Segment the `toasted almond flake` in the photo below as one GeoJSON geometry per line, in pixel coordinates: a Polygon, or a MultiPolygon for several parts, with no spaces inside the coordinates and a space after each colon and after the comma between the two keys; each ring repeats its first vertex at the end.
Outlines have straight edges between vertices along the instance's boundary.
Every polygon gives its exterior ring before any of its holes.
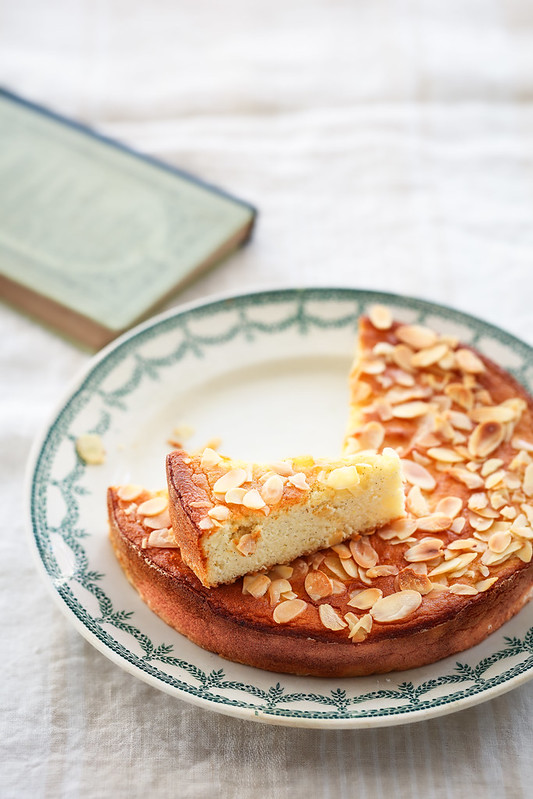
{"type": "Polygon", "coordinates": [[[207,516],[206,516],[198,522],[198,528],[201,530],[207,530],[211,529],[215,526],[215,522],[207,516]]]}
{"type": "Polygon", "coordinates": [[[476,549],[479,542],[474,538],[470,537],[465,539],[458,539],[449,543],[446,549],[455,551],[458,550],[471,550],[476,549]]]}
{"type": "Polygon", "coordinates": [[[386,365],[384,360],[379,359],[370,359],[363,361],[360,365],[360,370],[363,374],[376,375],[383,373],[386,369],[386,365]]]}
{"type": "Polygon", "coordinates": [[[283,478],[278,474],[272,474],[264,483],[261,489],[261,496],[267,505],[276,505],[281,499],[283,494],[284,482],[283,478]]]}
{"type": "Polygon", "coordinates": [[[310,487],[306,480],[306,474],[300,472],[288,477],[288,482],[292,485],[297,489],[303,491],[310,490],[310,487]]]}
{"type": "Polygon", "coordinates": [[[475,586],[478,592],[483,592],[487,590],[497,581],[497,577],[491,577],[493,578],[488,578],[484,580],[477,582],[475,586]]]}
{"type": "Polygon", "coordinates": [[[474,552],[472,553],[468,552],[444,562],[434,568],[428,573],[428,577],[431,577],[448,573],[464,568],[470,563],[478,557],[478,553],[474,552]]]}
{"type": "Polygon", "coordinates": [[[268,588],[268,593],[271,606],[277,604],[280,600],[280,596],[284,593],[291,591],[292,587],[289,581],[280,577],[279,579],[272,580],[270,585],[268,588]]]}
{"type": "Polygon", "coordinates": [[[415,353],[411,361],[411,365],[416,368],[426,368],[438,362],[448,354],[448,348],[447,344],[440,343],[433,346],[422,349],[415,353]]]}
{"type": "Polygon", "coordinates": [[[235,468],[230,470],[219,478],[215,483],[212,490],[216,493],[224,494],[233,489],[240,487],[245,482],[248,475],[245,469],[241,468],[235,468]]]}
{"type": "Polygon", "coordinates": [[[491,535],[488,542],[489,549],[493,552],[500,554],[505,551],[511,542],[512,538],[511,534],[508,532],[496,532],[491,535]]]}
{"type": "Polygon", "coordinates": [[[408,459],[402,459],[401,462],[402,472],[405,479],[408,482],[412,485],[418,485],[422,490],[431,491],[436,487],[436,481],[426,468],[420,464],[408,459]]]}
{"type": "Polygon", "coordinates": [[[380,623],[388,623],[404,619],[417,610],[422,601],[422,596],[417,590],[406,590],[393,593],[378,600],[371,609],[370,613],[374,620],[380,623]]]}
{"type": "Polygon", "coordinates": [[[455,369],[456,364],[455,357],[455,353],[451,350],[447,349],[445,355],[437,362],[440,368],[445,371],[450,371],[455,369]]]}
{"type": "Polygon", "coordinates": [[[377,588],[371,588],[353,592],[350,596],[350,599],[347,603],[347,605],[363,610],[367,610],[373,607],[377,600],[383,596],[383,592],[377,588]]]}
{"type": "Polygon", "coordinates": [[[333,593],[333,587],[331,579],[323,572],[319,570],[315,570],[308,573],[305,579],[304,586],[307,593],[313,601],[317,601],[326,597],[333,593]]]}
{"type": "Polygon", "coordinates": [[[505,428],[500,422],[481,422],[474,430],[470,436],[468,442],[468,449],[473,458],[485,458],[491,453],[498,448],[505,438],[505,428]]]}
{"type": "Polygon", "coordinates": [[[97,434],[86,433],[77,437],[75,445],[77,453],[81,460],[88,465],[102,465],[105,461],[105,449],[101,437],[97,434]]]}
{"type": "Polygon", "coordinates": [[[481,469],[481,474],[483,477],[487,477],[498,470],[503,464],[503,460],[496,458],[490,458],[482,464],[481,469]]]}
{"type": "Polygon", "coordinates": [[[470,413],[470,417],[475,423],[488,422],[497,422],[504,423],[512,421],[515,417],[515,413],[514,409],[508,406],[500,405],[495,406],[483,406],[473,409],[470,413]]]}
{"type": "Polygon", "coordinates": [[[261,574],[256,574],[252,575],[248,575],[243,578],[243,583],[242,594],[249,594],[257,598],[259,598],[265,595],[271,583],[270,579],[267,575],[261,574]]]}
{"type": "Polygon", "coordinates": [[[357,439],[362,450],[378,449],[382,446],[385,434],[385,430],[382,424],[377,421],[371,421],[367,423],[357,435],[357,439]]]}
{"type": "Polygon", "coordinates": [[[471,350],[464,348],[457,350],[455,354],[457,366],[462,371],[471,374],[477,374],[485,372],[485,366],[478,356],[474,354],[471,350]]]}
{"type": "Polygon", "coordinates": [[[450,423],[454,429],[462,431],[470,432],[474,428],[474,424],[470,418],[467,414],[459,411],[449,410],[447,413],[447,418],[450,423]]]}
{"type": "Polygon", "coordinates": [[[528,497],[533,496],[533,462],[527,466],[525,472],[522,487],[524,492],[528,497]]]}
{"type": "Polygon", "coordinates": [[[354,623],[351,618],[352,617],[357,618],[353,614],[349,613],[344,616],[347,621],[350,616],[350,627],[349,638],[355,643],[365,640],[372,628],[373,621],[370,614],[366,614],[354,623]]]}
{"type": "Polygon", "coordinates": [[[332,593],[334,595],[340,595],[346,592],[347,589],[345,583],[335,578],[331,578],[332,588],[333,588],[332,593]]]}
{"type": "Polygon", "coordinates": [[[458,516],[462,509],[463,505],[463,500],[459,497],[449,495],[440,499],[436,506],[435,511],[438,514],[442,514],[452,519],[458,516]]]}
{"type": "Polygon", "coordinates": [[[443,546],[443,541],[437,538],[425,537],[416,544],[408,549],[404,554],[404,559],[408,562],[417,562],[431,560],[439,555],[443,546]]]}
{"type": "Polygon", "coordinates": [[[359,484],[360,480],[360,476],[355,465],[345,466],[333,469],[326,477],[326,485],[335,490],[343,490],[353,488],[359,484]]]}
{"type": "Polygon", "coordinates": [[[522,438],[516,436],[511,439],[511,445],[514,449],[519,450],[523,450],[527,452],[533,453],[533,441],[528,441],[522,438]]]}
{"type": "Polygon", "coordinates": [[[479,532],[483,532],[488,530],[491,528],[493,521],[491,518],[486,518],[472,511],[468,511],[468,520],[472,528],[479,532]]]}
{"type": "Polygon", "coordinates": [[[258,510],[265,506],[265,502],[258,490],[254,488],[248,491],[244,496],[242,502],[243,505],[248,508],[258,510]]]}
{"type": "Polygon", "coordinates": [[[357,578],[358,574],[358,568],[352,558],[347,559],[342,559],[342,565],[347,574],[351,577],[357,578]]]}
{"type": "Polygon", "coordinates": [[[484,481],[479,474],[473,473],[462,467],[452,467],[447,470],[448,474],[460,482],[462,482],[468,489],[473,490],[484,486],[484,481]]]}
{"type": "Polygon", "coordinates": [[[461,407],[467,410],[471,410],[474,405],[474,395],[471,389],[460,383],[451,383],[446,386],[444,390],[445,394],[454,402],[461,407]]]}
{"type": "Polygon", "coordinates": [[[165,496],[158,496],[147,500],[138,506],[137,513],[142,516],[157,516],[163,512],[168,507],[168,498],[165,496]]]}
{"type": "Polygon", "coordinates": [[[447,463],[454,463],[463,461],[463,457],[454,450],[446,447],[433,447],[427,450],[428,455],[435,460],[447,463]]]}
{"type": "Polygon", "coordinates": [[[531,541],[525,541],[521,549],[517,550],[516,554],[519,559],[528,564],[532,559],[533,555],[533,546],[531,541]]]}
{"type": "Polygon", "coordinates": [[[235,546],[238,551],[245,556],[249,556],[255,553],[257,546],[257,534],[247,533],[240,537],[238,541],[235,546]]]}
{"type": "Polygon", "coordinates": [[[426,402],[418,400],[411,401],[399,404],[392,407],[392,415],[397,418],[407,419],[416,418],[425,414],[431,410],[431,406],[426,402]]]}
{"type": "Polygon", "coordinates": [[[471,510],[478,511],[488,506],[488,498],[486,492],[476,492],[471,495],[468,500],[468,506],[471,510]]]}
{"type": "Polygon", "coordinates": [[[381,304],[376,304],[369,307],[368,314],[371,323],[377,330],[387,330],[391,328],[393,321],[392,313],[389,308],[381,304]]]}
{"type": "Polygon", "coordinates": [[[224,521],[228,519],[230,515],[230,510],[227,506],[223,505],[217,505],[209,510],[208,511],[208,515],[212,518],[218,521],[224,521]]]}
{"type": "Polygon", "coordinates": [[[489,475],[485,480],[485,487],[489,490],[494,488],[504,481],[506,474],[504,470],[499,470],[489,475]]]}
{"type": "Polygon", "coordinates": [[[203,451],[201,458],[201,468],[207,470],[211,469],[218,465],[223,461],[222,457],[213,449],[207,446],[203,451]]]}
{"type": "Polygon", "coordinates": [[[381,564],[371,568],[366,571],[366,576],[370,579],[375,579],[380,577],[396,575],[398,572],[398,567],[393,565],[385,564],[381,564]]]}
{"type": "Polygon", "coordinates": [[[337,631],[346,628],[347,626],[346,622],[341,618],[337,612],[331,605],[324,603],[318,607],[320,619],[324,627],[328,629],[337,631]]]}
{"type": "Polygon", "coordinates": [[[412,486],[409,491],[406,498],[407,508],[412,514],[418,517],[426,516],[430,514],[428,502],[423,495],[419,486],[412,486]]]}
{"type": "Polygon", "coordinates": [[[366,537],[358,540],[350,540],[349,547],[353,558],[360,567],[367,569],[376,565],[378,561],[378,554],[367,539],[366,537]]]}
{"type": "Polygon", "coordinates": [[[293,566],[289,565],[281,564],[277,564],[270,570],[268,575],[271,579],[282,578],[287,580],[293,577],[294,571],[293,566]]]}
{"type": "Polygon", "coordinates": [[[376,533],[384,540],[390,540],[396,538],[400,541],[407,539],[417,530],[417,520],[409,518],[402,518],[380,528],[376,533]]]}
{"type": "Polygon", "coordinates": [[[351,398],[353,403],[360,403],[365,401],[370,396],[372,392],[372,388],[369,384],[362,380],[358,380],[351,383],[351,398]]]}
{"type": "Polygon", "coordinates": [[[450,593],[458,595],[475,595],[479,593],[479,590],[475,587],[471,585],[463,583],[453,583],[449,588],[450,593]]]}
{"type": "Polygon", "coordinates": [[[452,522],[452,518],[439,513],[435,513],[428,516],[419,518],[417,524],[417,529],[426,532],[437,532],[445,530],[449,528],[452,522]]]}
{"type": "Polygon", "coordinates": [[[145,540],[145,545],[143,548],[149,547],[162,548],[178,548],[178,544],[176,543],[172,533],[172,529],[167,527],[152,530],[145,540]]]}
{"type": "Polygon", "coordinates": [[[278,624],[286,624],[298,617],[307,609],[307,603],[303,600],[296,598],[291,598],[275,606],[273,613],[273,619],[278,624]]]}
{"type": "Polygon", "coordinates": [[[171,522],[169,513],[168,508],[161,513],[156,516],[145,516],[143,519],[143,525],[148,528],[153,530],[171,527],[171,522]]]}
{"type": "Polygon", "coordinates": [[[466,519],[463,517],[459,517],[454,519],[450,527],[451,531],[458,535],[461,533],[466,523],[466,519]]]}
{"type": "Polygon", "coordinates": [[[131,484],[125,484],[127,485],[120,486],[117,490],[117,495],[119,499],[130,502],[135,500],[142,494],[144,489],[141,485],[131,484]]]}
{"type": "Polygon", "coordinates": [[[515,518],[517,514],[516,508],[508,505],[501,508],[500,510],[500,514],[503,518],[511,520],[515,518]]]}
{"type": "Polygon", "coordinates": [[[351,553],[348,546],[344,543],[340,543],[335,545],[331,547],[334,552],[342,559],[340,560],[351,558],[351,553]]]}
{"type": "Polygon", "coordinates": [[[434,587],[425,574],[418,573],[413,567],[407,567],[399,571],[395,581],[395,586],[398,591],[411,590],[417,591],[422,595],[428,594],[434,587]]]}
{"type": "Polygon", "coordinates": [[[437,343],[438,337],[434,331],[421,325],[411,324],[413,325],[402,325],[397,328],[395,332],[398,339],[414,349],[419,350],[432,347],[437,343]]]}
{"type": "Polygon", "coordinates": [[[224,501],[229,504],[242,504],[243,499],[247,492],[245,488],[234,488],[227,491],[224,497],[224,501]]]}

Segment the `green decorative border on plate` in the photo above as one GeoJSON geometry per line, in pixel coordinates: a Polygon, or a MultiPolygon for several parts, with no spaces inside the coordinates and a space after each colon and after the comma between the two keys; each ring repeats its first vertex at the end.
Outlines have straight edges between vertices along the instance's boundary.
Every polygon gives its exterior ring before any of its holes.
{"type": "MultiPolygon", "coordinates": [[[[353,336],[361,311],[371,303],[381,302],[407,311],[421,323],[434,316],[475,331],[469,342],[483,350],[485,342],[493,342],[510,362],[504,364],[531,392],[533,388],[533,350],[523,342],[489,324],[443,306],[397,295],[351,289],[317,289],[270,291],[220,299],[161,315],[124,336],[94,359],[53,420],[37,447],[29,468],[30,535],[47,582],[80,632],[108,657],[159,688],[212,709],[247,718],[308,726],[354,726],[401,723],[456,710],[504,692],[533,676],[533,626],[521,636],[504,637],[504,646],[473,666],[458,660],[448,671],[428,680],[400,682],[394,687],[358,693],[358,679],[341,680],[327,693],[287,690],[283,683],[285,675],[274,678],[269,688],[226,678],[226,668],[203,671],[199,666],[173,655],[174,644],[155,645],[147,634],[132,623],[133,610],[116,609],[100,583],[104,577],[91,563],[83,544],[86,536],[78,501],[87,492],[82,482],[87,467],[78,459],[71,471],[60,479],[52,475],[58,449],[65,440],[75,443],[71,425],[90,401],[98,401],[100,418],[91,431],[103,434],[113,426],[113,414],[124,409],[132,392],[144,381],[157,381],[161,369],[181,362],[187,356],[200,360],[206,351],[242,337],[247,341],[294,329],[300,337],[312,330],[344,329],[353,336]],[[148,357],[139,353],[140,346],[169,331],[179,332],[179,342],[173,352],[161,357],[148,357]],[[228,328],[215,335],[200,335],[190,330],[191,322],[231,311],[228,328]],[[58,489],[67,510],[59,525],[51,526],[47,518],[48,486],[58,489]],[[102,387],[107,376],[132,355],[135,365],[122,384],[109,391],[102,387]],[[67,574],[58,560],[51,542],[51,534],[59,535],[72,553],[74,561],[67,574]],[[288,305],[286,316],[271,323],[252,318],[254,308],[288,305]],[[80,602],[72,588],[77,584],[90,593],[99,605],[99,615],[92,615],[80,602]],[[341,301],[344,312],[337,316],[316,313],[317,303],[329,309],[341,301]],[[116,638],[119,633],[132,641],[141,656],[116,638]],[[103,625],[118,632],[114,636],[103,625]],[[372,702],[379,706],[360,707],[372,702]],[[346,303],[353,308],[346,314],[346,303]]],[[[314,684],[312,679],[296,677],[307,687],[314,684]]]]}

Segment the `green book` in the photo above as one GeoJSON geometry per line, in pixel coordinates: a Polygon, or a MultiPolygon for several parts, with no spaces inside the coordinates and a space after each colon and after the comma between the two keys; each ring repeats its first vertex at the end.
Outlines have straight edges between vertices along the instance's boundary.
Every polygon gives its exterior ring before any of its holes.
{"type": "Polygon", "coordinates": [[[85,127],[0,89],[0,296],[87,345],[98,348],[144,318],[199,273],[217,262],[249,237],[256,216],[254,207],[177,169],[140,154],[85,127]]]}

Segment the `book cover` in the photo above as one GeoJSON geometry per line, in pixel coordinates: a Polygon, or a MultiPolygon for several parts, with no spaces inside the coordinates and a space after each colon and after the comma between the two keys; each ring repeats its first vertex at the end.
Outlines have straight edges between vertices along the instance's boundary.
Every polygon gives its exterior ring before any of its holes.
{"type": "Polygon", "coordinates": [[[88,346],[98,348],[143,319],[205,268],[206,270],[249,237],[256,214],[254,207],[177,169],[136,152],[85,127],[0,89],[0,292],[3,298],[88,346]]]}

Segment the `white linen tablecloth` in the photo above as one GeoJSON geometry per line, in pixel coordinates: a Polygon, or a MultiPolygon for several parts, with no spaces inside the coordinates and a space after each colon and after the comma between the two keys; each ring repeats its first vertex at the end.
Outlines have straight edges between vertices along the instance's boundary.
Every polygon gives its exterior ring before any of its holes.
{"type": "MultiPolygon", "coordinates": [[[[497,324],[533,344],[533,5],[519,0],[350,1],[184,0],[46,0],[0,0],[0,80],[4,85],[224,187],[258,205],[260,216],[252,243],[188,289],[174,303],[218,292],[304,284],[341,285],[390,290],[447,303],[497,324]]],[[[24,524],[23,474],[31,442],[89,355],[4,305],[0,307],[1,392],[0,409],[2,520],[0,583],[2,662],[0,734],[0,795],[3,799],[25,797],[271,797],[290,799],[316,797],[522,797],[531,796],[533,687],[530,683],[491,702],[448,716],[408,726],[362,731],[313,731],[254,724],[203,711],[158,692],[119,669],[85,642],[53,604],[29,557],[24,524]]]]}

